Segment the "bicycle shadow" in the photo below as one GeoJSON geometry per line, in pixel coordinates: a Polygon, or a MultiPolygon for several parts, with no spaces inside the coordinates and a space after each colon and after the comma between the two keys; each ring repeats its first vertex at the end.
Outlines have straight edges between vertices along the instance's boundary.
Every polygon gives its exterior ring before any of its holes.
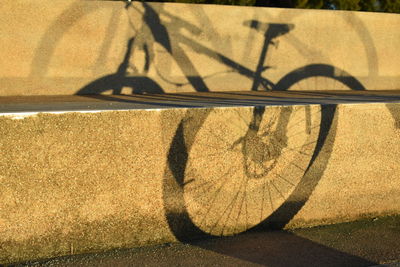
{"type": "MultiPolygon", "coordinates": [[[[196,34],[200,33],[197,28],[188,27],[188,23],[175,17],[168,25],[164,25],[159,16],[158,12],[146,3],[142,3],[145,11],[143,19],[149,30],[144,32],[142,39],[152,40],[147,44],[140,44],[145,54],[144,72],[129,76],[127,74],[135,38],[129,39],[125,55],[116,73],[102,77],[80,89],[77,94],[89,95],[96,94],[109,90],[115,95],[121,94],[123,87],[130,87],[133,94],[162,94],[166,91],[157,81],[147,76],[147,72],[154,61],[152,47],[152,43],[158,43],[174,58],[184,76],[196,92],[206,92],[211,91],[206,82],[206,78],[200,75],[198,70],[179,44],[187,45],[195,51],[229,67],[239,74],[252,79],[253,83],[251,90],[255,91],[261,86],[265,88],[284,91],[301,79],[316,76],[328,77],[338,79],[353,90],[365,90],[358,80],[346,73],[337,74],[334,66],[323,64],[314,64],[296,70],[288,74],[275,85],[267,79],[263,78],[262,73],[270,67],[264,65],[267,49],[274,38],[287,33],[292,29],[294,25],[284,24],[266,24],[256,20],[247,21],[243,24],[258,31],[263,31],[265,36],[264,42],[259,61],[255,71],[249,69],[235,61],[182,35],[177,34],[182,28],[196,34]],[[174,33],[173,38],[170,32],[174,33]]],[[[179,125],[175,132],[169,148],[167,164],[163,187],[163,196],[166,218],[170,228],[177,239],[183,242],[187,242],[194,238],[211,236],[197,227],[188,212],[183,193],[185,170],[190,150],[194,140],[193,128],[199,129],[207,116],[207,111],[202,114],[196,114],[197,126],[185,125],[184,120],[194,115],[189,112],[179,125]]],[[[287,200],[267,218],[254,227],[252,231],[261,231],[284,228],[305,204],[322,176],[329,160],[334,141],[337,119],[335,115],[337,105],[326,105],[321,108],[322,116],[319,127],[321,128],[311,159],[299,184],[287,200]]],[[[289,235],[287,238],[300,245],[301,241],[289,235]]],[[[130,102],[138,100],[120,99],[109,98],[113,100],[130,102]]],[[[268,261],[274,264],[271,258],[263,258],[263,262],[268,261]]],[[[398,116],[399,112],[392,108],[392,113],[398,116]]],[[[240,103],[246,104],[245,100],[240,103]]]]}

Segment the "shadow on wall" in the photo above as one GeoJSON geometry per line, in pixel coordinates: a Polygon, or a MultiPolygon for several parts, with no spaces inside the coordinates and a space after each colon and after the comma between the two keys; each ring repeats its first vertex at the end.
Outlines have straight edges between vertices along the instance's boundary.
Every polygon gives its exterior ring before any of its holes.
{"type": "MultiPolygon", "coordinates": [[[[79,90],[76,94],[97,94],[110,91],[114,94],[121,94],[123,87],[131,88],[131,93],[161,93],[165,91],[160,82],[176,88],[179,92],[180,87],[190,85],[195,91],[202,92],[211,91],[206,81],[216,75],[234,73],[252,80],[252,86],[247,90],[282,90],[297,89],[293,85],[301,86],[307,78],[328,77],[332,80],[320,79],[319,83],[314,81],[314,86],[324,87],[324,90],[334,90],[338,80],[350,89],[355,90],[363,90],[364,88],[357,80],[348,73],[334,66],[323,64],[314,64],[302,67],[289,73],[276,84],[262,75],[271,67],[265,65],[269,48],[274,45],[279,37],[289,33],[294,29],[294,24],[282,24],[266,23],[256,20],[245,21],[241,24],[263,35],[264,40],[255,70],[250,69],[239,62],[233,60],[217,51],[210,48],[193,39],[186,36],[181,32],[188,31],[195,36],[201,34],[201,29],[192,24],[162,10],[162,5],[157,6],[159,10],[155,10],[151,5],[143,2],[143,25],[136,36],[129,39],[123,61],[115,73],[97,79],[79,90]],[[183,47],[189,47],[198,54],[224,65],[229,70],[207,76],[202,76],[183,47]],[[155,42],[161,46],[184,74],[185,81],[176,82],[173,77],[169,77],[166,73],[171,62],[164,64],[163,68],[158,68],[154,61],[155,52],[154,47],[155,42]],[[134,51],[141,51],[145,56],[144,64],[138,67],[131,63],[130,59],[135,58],[134,51]],[[153,66],[161,80],[157,81],[149,77],[149,70],[153,66]],[[169,18],[168,22],[161,22],[160,14],[169,18]]],[[[136,9],[135,6],[127,5],[127,9],[136,9]]],[[[308,84],[306,90],[311,90],[317,88],[310,88],[308,84]]]]}
{"type": "MultiPolygon", "coordinates": [[[[164,199],[166,215],[170,228],[181,242],[195,237],[232,235],[252,229],[282,229],[305,204],[321,177],[329,160],[337,126],[336,105],[325,105],[317,108],[305,107],[257,107],[249,109],[219,111],[212,109],[188,111],[177,127],[168,154],[168,167],[165,171],[164,188],[164,199]]],[[[263,35],[264,40],[255,70],[250,69],[218,52],[211,49],[181,33],[183,29],[197,35],[202,32],[199,28],[162,10],[163,6],[158,4],[158,10],[146,3],[142,3],[144,24],[136,36],[129,39],[124,58],[117,71],[92,82],[77,92],[77,94],[98,94],[111,90],[113,94],[121,94],[123,87],[130,87],[133,94],[164,93],[163,87],[147,75],[154,60],[154,43],[159,44],[172,58],[185,76],[188,83],[198,92],[210,91],[207,82],[208,77],[201,76],[182,46],[188,46],[197,53],[225,65],[233,72],[252,80],[251,91],[298,90],[310,90],[309,80],[320,87],[323,80],[324,89],[365,90],[364,86],[347,72],[329,64],[311,64],[291,71],[275,84],[262,75],[271,67],[265,65],[269,49],[279,37],[289,33],[296,26],[291,24],[274,24],[253,20],[244,21],[243,25],[263,35]],[[130,60],[138,50],[143,51],[145,60],[141,68],[131,65],[130,60]],[[168,22],[162,22],[159,13],[169,18],[168,22]]],[[[172,83],[158,71],[158,75],[166,82],[172,83]]],[[[128,10],[137,6],[127,5],[128,10]]],[[[178,88],[185,84],[175,83],[178,88]]]]}
{"type": "MultiPolygon", "coordinates": [[[[194,238],[232,235],[251,230],[282,229],[297,213],[307,201],[322,176],[330,157],[337,127],[336,104],[323,106],[259,107],[220,110],[216,109],[188,110],[174,131],[168,154],[168,162],[163,183],[163,197],[166,217],[170,228],[178,240],[186,242],[194,238]]],[[[364,86],[348,72],[330,64],[310,64],[291,71],[275,83],[263,75],[272,67],[266,64],[269,50],[281,36],[288,36],[297,25],[289,24],[266,23],[257,19],[242,21],[241,25],[264,37],[256,66],[252,69],[182,33],[186,31],[195,36],[202,34],[202,30],[193,24],[165,11],[162,4],[154,5],[142,2],[142,11],[135,5],[126,5],[127,12],[134,11],[142,15],[144,23],[135,36],[128,40],[124,57],[116,71],[91,82],[75,93],[79,95],[88,95],[92,97],[110,91],[115,95],[122,94],[124,88],[129,88],[131,94],[161,94],[168,91],[163,85],[177,90],[187,85],[197,92],[212,91],[207,81],[217,75],[233,73],[251,81],[250,91],[272,91],[324,89],[365,90],[364,86]],[[194,52],[226,67],[226,71],[203,76],[184,48],[188,47],[194,52]],[[155,44],[162,48],[173,62],[168,61],[162,70],[155,63],[155,44]],[[174,62],[185,77],[178,80],[168,75],[168,67],[174,62]],[[145,56],[142,66],[134,65],[138,50],[145,56]],[[151,78],[149,72],[153,66],[158,76],[158,80],[151,78]],[[167,18],[161,21],[161,15],[167,18]]],[[[319,251],[325,251],[323,247],[310,243],[288,234],[286,239],[267,244],[270,249],[293,244],[298,248],[314,247],[319,251]]],[[[275,264],[274,258],[264,254],[254,262],[275,264]]],[[[388,105],[389,109],[395,118],[400,118],[396,106],[388,105]]],[[[211,250],[230,255],[229,251],[215,247],[211,250]]],[[[369,58],[376,59],[376,53],[368,46],[367,52],[373,55],[369,58]]],[[[246,254],[234,256],[250,260],[255,259],[246,254]]],[[[357,257],[350,259],[359,264],[366,263],[357,257]]],[[[332,252],[334,256],[352,257],[340,253],[332,252]]],[[[377,64],[369,64],[369,68],[376,68],[377,64]]],[[[117,100],[110,95],[110,100],[117,100]]],[[[400,120],[396,119],[397,127],[400,120]]]]}
{"type": "MultiPolygon", "coordinates": [[[[242,38],[249,50],[244,52],[242,60],[235,60],[232,56],[231,41],[225,38],[213,28],[212,22],[209,18],[201,5],[194,5],[190,12],[200,27],[168,11],[164,3],[144,3],[134,2],[126,6],[126,11],[132,28],[135,32],[134,37],[128,41],[124,61],[116,72],[96,80],[78,90],[76,94],[94,94],[109,91],[117,95],[125,87],[135,93],[158,92],[201,91],[214,91],[219,89],[222,82],[233,77],[249,83],[236,89],[243,90],[271,90],[276,89],[269,79],[261,75],[272,67],[264,64],[267,60],[267,52],[270,47],[277,44],[281,36],[285,34],[285,41],[300,55],[305,58],[311,58],[320,53],[309,44],[304,43],[296,34],[289,34],[294,28],[294,24],[287,23],[275,24],[267,23],[258,19],[256,12],[253,19],[238,22],[238,26],[251,29],[246,37],[242,38]],[[226,69],[203,75],[205,67],[199,67],[198,62],[190,57],[189,50],[196,53],[204,58],[208,57],[211,64],[224,65],[226,69]],[[258,43],[263,44],[262,51],[259,55],[258,60],[253,60],[257,65],[254,69],[250,68],[245,63],[248,55],[258,43]],[[163,50],[162,54],[168,54],[167,59],[163,59],[162,66],[158,66],[154,60],[155,56],[159,51],[154,49],[155,44],[163,50]],[[171,76],[170,71],[173,64],[182,74],[171,76]],[[145,54],[144,62],[137,60],[139,54],[145,54]],[[205,37],[210,44],[206,46],[200,41],[205,37]],[[264,38],[264,42],[255,41],[255,36],[260,40],[261,34],[264,38]],[[140,17],[140,23],[132,21],[140,17]],[[151,67],[156,73],[149,73],[151,67]]],[[[36,78],[44,78],[49,67],[56,48],[64,33],[68,31],[74,23],[71,18],[76,21],[87,15],[105,7],[100,5],[83,5],[78,2],[69,6],[52,24],[41,39],[31,65],[32,72],[29,76],[36,78]],[[72,23],[61,23],[68,20],[72,23]]],[[[372,81],[386,80],[393,78],[397,81],[397,77],[378,77],[378,57],[373,38],[361,19],[349,13],[337,13],[340,20],[354,31],[355,37],[361,43],[360,48],[364,51],[366,62],[367,78],[372,81]]],[[[111,46],[112,37],[123,7],[123,3],[114,6],[106,33],[111,38],[106,38],[100,47],[99,56],[96,62],[95,72],[101,72],[111,46]]],[[[286,21],[294,21],[302,14],[307,14],[311,11],[285,13],[286,21]]],[[[352,76],[348,73],[344,73],[337,67],[331,65],[335,77],[346,75],[352,76]]],[[[274,82],[284,75],[282,71],[288,66],[279,66],[279,76],[273,76],[274,82]]],[[[264,17],[277,20],[277,17],[266,12],[264,17]]],[[[330,62],[328,58],[321,55],[321,62],[330,62]]],[[[241,86],[233,81],[229,91],[235,86],[241,86]]],[[[319,85],[325,89],[335,89],[319,85]]],[[[302,89],[309,90],[315,89],[311,87],[302,89]]]]}
{"type": "Polygon", "coordinates": [[[306,202],[323,174],[329,159],[334,140],[337,124],[336,105],[323,105],[325,106],[261,107],[234,109],[219,109],[189,110],[178,126],[172,141],[168,155],[168,166],[165,172],[163,191],[165,209],[168,223],[175,236],[183,242],[194,237],[221,236],[236,234],[252,229],[281,229],[291,220],[306,202]]]}
{"type": "Polygon", "coordinates": [[[395,128],[400,129],[400,108],[398,104],[386,104],[386,106],[391,114],[394,120],[394,124],[395,128]]]}

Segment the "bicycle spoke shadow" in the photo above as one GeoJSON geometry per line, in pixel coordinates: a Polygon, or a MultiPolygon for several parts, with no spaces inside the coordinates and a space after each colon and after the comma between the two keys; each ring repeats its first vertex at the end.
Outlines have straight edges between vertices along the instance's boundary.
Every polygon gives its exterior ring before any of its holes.
{"type": "MultiPolygon", "coordinates": [[[[215,202],[216,197],[213,192],[222,192],[221,187],[230,183],[233,178],[225,180],[231,176],[212,166],[220,164],[218,155],[225,158],[228,151],[223,150],[214,158],[209,158],[205,163],[198,157],[199,164],[204,167],[198,171],[192,165],[198,162],[190,156],[196,157],[196,153],[192,151],[198,142],[202,142],[197,137],[213,109],[205,109],[200,111],[193,111],[189,110],[175,132],[168,154],[168,165],[166,169],[163,187],[163,195],[166,218],[171,230],[179,241],[186,241],[200,237],[207,237],[215,235],[214,230],[202,227],[202,222],[209,220],[216,221],[214,225],[221,224],[222,231],[219,235],[224,235],[224,229],[233,227],[233,231],[237,232],[236,225],[247,224],[247,204],[243,206],[243,200],[246,196],[246,187],[237,189],[243,193],[242,205],[237,206],[240,201],[238,196],[229,197],[229,189],[225,200],[222,193],[220,202],[215,202]],[[210,197],[209,202],[196,200],[197,205],[206,205],[195,209],[208,211],[204,215],[194,214],[190,207],[191,203],[187,198],[186,191],[194,195],[198,194],[204,190],[203,194],[210,197]],[[209,173],[213,167],[220,178],[212,181],[204,175],[209,173]],[[208,218],[209,211],[213,209],[220,210],[219,204],[227,208],[222,214],[209,212],[215,215],[208,218]],[[237,216],[230,215],[233,209],[238,213],[236,220],[238,220],[242,211],[246,213],[246,218],[240,217],[241,223],[229,218],[237,216]],[[189,183],[194,189],[193,193],[188,187],[189,183]],[[204,188],[203,183],[207,185],[208,190],[204,188]],[[225,212],[229,217],[224,217],[225,212]]],[[[312,119],[318,125],[313,132],[312,137],[304,137],[305,147],[313,144],[313,149],[308,153],[295,150],[295,154],[303,153],[303,157],[296,163],[288,162],[281,152],[271,156],[276,157],[281,175],[265,173],[260,181],[264,181],[255,190],[262,192],[266,199],[272,195],[265,189],[266,183],[271,184],[280,195],[285,190],[285,201],[274,208],[271,214],[260,217],[255,225],[239,231],[250,230],[259,231],[284,228],[305,204],[317,185],[328,163],[333,145],[336,131],[337,119],[335,115],[336,105],[327,105],[320,108],[320,118],[312,119]],[[281,186],[279,190],[272,180],[282,180],[291,185],[290,189],[281,186]],[[289,173],[292,171],[297,174],[286,178],[284,173],[289,173]]],[[[300,123],[307,125],[302,126],[307,133],[308,121],[302,119],[289,124],[289,117],[293,112],[292,108],[280,107],[275,120],[275,134],[271,130],[270,135],[275,135],[281,138],[288,136],[288,128],[300,123]]],[[[271,161],[263,156],[253,155],[264,141],[255,141],[253,148],[251,143],[239,154],[243,153],[243,159],[248,158],[255,161],[271,161]]],[[[261,214],[264,214],[264,196],[260,199],[255,198],[255,209],[249,208],[249,219],[254,212],[259,213],[259,205],[262,200],[261,214]]],[[[287,146],[287,141],[282,139],[275,145],[280,146],[287,146]]],[[[248,184],[251,177],[243,174],[244,183],[248,184]]],[[[208,139],[208,146],[212,148],[216,145],[208,139]]],[[[247,131],[248,133],[254,131],[254,127],[250,125],[247,131]]],[[[209,133],[210,138],[219,139],[213,133],[209,133]]],[[[245,135],[240,140],[246,142],[245,138],[255,138],[245,135]]],[[[292,128],[292,132],[299,132],[297,128],[292,128]]],[[[237,162],[234,166],[240,168],[241,164],[237,162]]],[[[265,210],[269,209],[269,204],[265,203],[265,210]]],[[[207,147],[206,149],[202,153],[207,155],[207,147]]],[[[230,163],[227,157],[225,165],[230,163]]],[[[267,148],[263,153],[270,153],[267,148]]],[[[249,190],[249,200],[252,197],[249,190]]],[[[255,113],[260,109],[254,108],[255,113]]],[[[220,137],[222,141],[227,137],[220,137]]],[[[276,165],[272,164],[271,169],[276,165]]],[[[242,176],[239,173],[238,179],[242,176]]],[[[232,156],[237,157],[237,153],[232,156]]],[[[270,203],[273,206],[272,199],[270,203]]]]}

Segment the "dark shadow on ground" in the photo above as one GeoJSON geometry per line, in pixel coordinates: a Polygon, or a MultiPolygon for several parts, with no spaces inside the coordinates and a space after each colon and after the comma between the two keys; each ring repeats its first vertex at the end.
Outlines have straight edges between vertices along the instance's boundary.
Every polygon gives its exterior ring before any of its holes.
{"type": "Polygon", "coordinates": [[[283,231],[275,231],[273,232],[264,232],[254,233],[218,240],[211,241],[193,242],[193,245],[225,255],[255,263],[265,266],[372,266],[374,262],[325,246],[304,238],[295,235],[295,234],[283,231]]]}
{"type": "Polygon", "coordinates": [[[394,263],[400,261],[400,248],[397,243],[400,238],[400,215],[370,219],[366,219],[355,222],[346,223],[287,231],[259,232],[248,233],[237,236],[194,241],[190,243],[177,243],[148,247],[109,251],[101,253],[69,256],[27,263],[15,264],[11,266],[277,266],[368,266],[385,263],[394,263]]]}
{"type": "Polygon", "coordinates": [[[68,256],[33,262],[17,264],[11,266],[127,266],[270,266],[274,267],[287,266],[371,266],[380,263],[393,262],[400,259],[400,250],[396,244],[400,237],[400,216],[395,216],[376,220],[365,220],[361,222],[349,223],[289,231],[280,231],[249,233],[231,237],[194,241],[190,243],[175,243],[156,246],[111,251],[102,253],[68,256]]]}

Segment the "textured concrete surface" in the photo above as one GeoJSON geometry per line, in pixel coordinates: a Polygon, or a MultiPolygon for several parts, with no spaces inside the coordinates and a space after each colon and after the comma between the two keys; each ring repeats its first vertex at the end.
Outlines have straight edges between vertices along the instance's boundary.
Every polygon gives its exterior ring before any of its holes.
{"type": "MultiPolygon", "coordinates": [[[[133,247],[208,236],[230,235],[251,229],[290,228],[346,221],[367,217],[400,213],[399,158],[399,129],[396,123],[400,109],[395,92],[387,96],[387,104],[382,96],[381,103],[347,103],[345,96],[337,97],[336,104],[270,104],[273,94],[263,98],[261,93],[247,97],[256,99],[258,108],[251,107],[251,101],[243,106],[204,108],[176,108],[160,109],[158,104],[146,110],[95,111],[26,114],[15,112],[2,114],[0,118],[0,201],[2,205],[0,212],[0,258],[3,263],[70,254],[92,252],[115,248],[133,247]]],[[[217,94],[228,102],[229,94],[217,94]]],[[[148,94],[149,102],[156,96],[148,94]]],[[[357,98],[354,92],[349,98],[357,98]]],[[[327,99],[336,97],[326,94],[327,99]]]]}
{"type": "Polygon", "coordinates": [[[400,212],[399,149],[398,145],[400,122],[399,87],[399,15],[392,14],[175,4],[133,2],[129,7],[119,1],[62,1],[6,0],[1,5],[0,78],[0,263],[177,241],[203,237],[231,235],[253,229],[289,229],[400,212]],[[266,89],[280,92],[263,93],[266,89]]]}
{"type": "Polygon", "coordinates": [[[389,266],[396,267],[400,265],[400,250],[398,243],[400,236],[400,216],[392,216],[319,227],[299,229],[288,231],[279,231],[255,233],[249,233],[234,237],[192,242],[183,244],[177,243],[126,250],[117,250],[104,253],[68,256],[47,260],[21,264],[21,266],[129,266],[137,265],[146,266],[275,266],[376,266],[389,266]]]}
{"type": "MultiPolygon", "coordinates": [[[[228,91],[240,91],[263,85],[271,88],[292,71],[307,73],[303,67],[312,64],[326,64],[335,68],[330,73],[331,77],[355,76],[368,90],[387,90],[400,88],[399,74],[400,18],[394,14],[315,10],[304,10],[163,3],[148,3],[134,2],[127,9],[122,1],[66,1],[4,0],[0,8],[1,14],[0,23],[2,30],[0,42],[2,63],[0,67],[0,95],[58,95],[143,92],[228,91]],[[255,79],[259,85],[252,84],[255,79]]],[[[307,89],[321,90],[321,83],[310,82],[307,89]]],[[[335,90],[340,89],[340,85],[334,83],[325,89],[335,90]]]]}

